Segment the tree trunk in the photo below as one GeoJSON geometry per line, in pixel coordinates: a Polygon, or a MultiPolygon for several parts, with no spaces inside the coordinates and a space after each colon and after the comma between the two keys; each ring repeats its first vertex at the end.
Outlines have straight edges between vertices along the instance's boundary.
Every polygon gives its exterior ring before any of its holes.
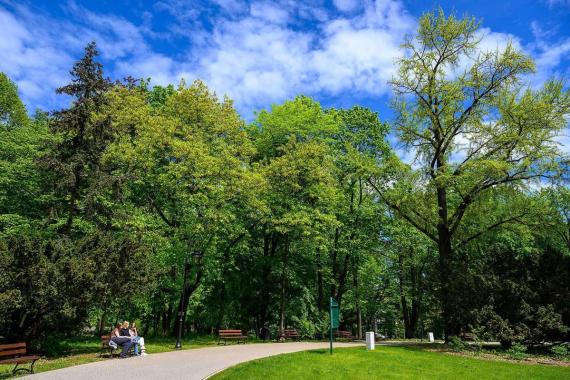
{"type": "MultiPolygon", "coordinates": [[[[186,311],[188,307],[189,299],[196,290],[200,284],[201,279],[202,275],[202,266],[197,266],[196,271],[195,277],[193,282],[187,284],[185,289],[183,293],[185,295],[180,299],[177,310],[184,313],[182,321],[182,325],[183,329],[182,334],[183,336],[185,334],[184,330],[186,318],[186,311]]],[[[175,337],[178,333],[178,330],[180,322],[180,318],[178,314],[175,320],[173,332],[175,337]]],[[[187,263],[184,273],[187,277],[191,272],[191,264],[187,263]]]]}
{"type": "Polygon", "coordinates": [[[317,254],[316,252],[317,258],[317,307],[319,311],[325,310],[324,309],[324,300],[323,277],[323,272],[322,263],[321,252],[319,248],[317,248],[317,254]]]}
{"type": "Polygon", "coordinates": [[[446,189],[441,187],[437,189],[439,215],[438,234],[439,265],[441,288],[442,316],[444,324],[445,336],[446,342],[450,336],[459,334],[459,328],[455,322],[454,309],[453,302],[455,301],[452,296],[453,292],[453,255],[451,241],[451,233],[448,221],[447,198],[446,189]]]}
{"type": "Polygon", "coordinates": [[[355,290],[355,300],[357,327],[357,333],[358,339],[362,339],[363,335],[362,322],[362,317],[360,301],[359,283],[358,276],[358,266],[354,264],[354,274],[353,283],[355,290]]]}
{"type": "Polygon", "coordinates": [[[282,335],[284,331],[285,327],[285,311],[286,293],[287,279],[286,274],[288,264],[289,252],[289,245],[287,241],[284,247],[283,252],[283,264],[281,276],[281,289],[280,310],[279,323],[280,331],[280,335],[282,335]]]}
{"type": "Polygon", "coordinates": [[[99,323],[99,336],[105,335],[104,334],[105,325],[106,313],[106,307],[104,307],[104,308],[101,315],[99,323]]]}

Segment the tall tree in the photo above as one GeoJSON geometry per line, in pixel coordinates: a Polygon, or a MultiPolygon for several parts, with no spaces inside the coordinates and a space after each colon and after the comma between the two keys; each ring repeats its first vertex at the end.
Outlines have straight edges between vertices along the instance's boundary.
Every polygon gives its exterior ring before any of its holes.
{"type": "MultiPolygon", "coordinates": [[[[201,286],[205,265],[215,256],[217,244],[223,244],[222,237],[232,240],[243,235],[243,231],[234,231],[236,236],[228,236],[222,232],[232,231],[225,226],[234,219],[234,212],[240,198],[245,198],[256,185],[250,180],[247,157],[252,154],[252,147],[244,129],[244,125],[229,99],[220,100],[201,82],[197,81],[190,86],[180,85],[176,91],[167,91],[158,100],[144,87],[129,86],[119,87],[109,94],[109,112],[113,117],[113,127],[117,141],[109,150],[106,161],[115,168],[116,173],[126,178],[125,194],[134,204],[145,209],[153,217],[144,221],[152,228],[160,228],[170,241],[171,249],[166,262],[172,266],[174,277],[181,282],[178,308],[182,313],[187,309],[190,297],[201,286]]],[[[178,329],[178,318],[174,330],[178,329]]]]}
{"type": "Polygon", "coordinates": [[[446,335],[458,334],[460,328],[454,306],[459,301],[450,297],[453,288],[454,256],[459,248],[487,232],[505,224],[515,222],[522,216],[513,212],[498,220],[492,220],[473,231],[465,221],[470,212],[484,195],[499,186],[520,186],[533,179],[537,180],[552,173],[559,154],[554,140],[566,125],[565,115],[570,111],[570,96],[561,82],[549,81],[539,90],[526,89],[522,82],[524,76],[533,72],[535,66],[532,59],[520,52],[510,43],[500,51],[482,51],[478,49],[481,39],[477,22],[472,18],[457,19],[452,15],[447,18],[441,10],[421,16],[417,34],[404,43],[405,56],[399,59],[399,71],[391,83],[397,95],[397,132],[409,149],[416,149],[418,162],[422,163],[421,176],[414,185],[426,187],[428,207],[418,208],[416,200],[395,191],[388,191],[388,187],[378,182],[370,181],[384,200],[404,218],[438,245],[442,309],[446,335]]]}
{"type": "Polygon", "coordinates": [[[57,192],[65,206],[61,223],[61,230],[67,234],[71,231],[75,217],[81,208],[85,210],[89,204],[78,205],[81,200],[94,201],[94,197],[86,197],[89,186],[97,181],[100,171],[100,162],[102,155],[112,138],[110,117],[95,117],[96,114],[102,112],[107,100],[105,95],[111,85],[108,79],[103,77],[103,67],[96,59],[98,52],[94,41],[86,45],[84,57],[76,63],[70,73],[72,77],[71,83],[57,89],[57,93],[72,96],[72,104],[70,108],[55,112],[50,123],[50,129],[59,137],[50,153],[45,158],[46,165],[54,174],[57,192]]]}

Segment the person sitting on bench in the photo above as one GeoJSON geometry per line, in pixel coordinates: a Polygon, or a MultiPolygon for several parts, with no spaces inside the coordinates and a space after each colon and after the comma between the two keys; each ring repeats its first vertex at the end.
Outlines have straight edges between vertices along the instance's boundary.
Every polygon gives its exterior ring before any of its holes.
{"type": "Polygon", "coordinates": [[[146,355],[145,351],[144,338],[139,336],[135,324],[133,323],[132,327],[128,327],[131,325],[128,321],[124,321],[120,330],[121,336],[129,336],[134,344],[134,352],[136,356],[142,355],[146,355]],[[140,352],[138,351],[140,347],[140,352]]]}
{"type": "Polygon", "coordinates": [[[121,331],[122,325],[119,323],[117,323],[111,334],[111,339],[109,339],[118,345],[116,346],[122,346],[122,351],[120,355],[121,358],[126,358],[129,351],[132,345],[134,344],[130,336],[121,336],[121,331]]]}

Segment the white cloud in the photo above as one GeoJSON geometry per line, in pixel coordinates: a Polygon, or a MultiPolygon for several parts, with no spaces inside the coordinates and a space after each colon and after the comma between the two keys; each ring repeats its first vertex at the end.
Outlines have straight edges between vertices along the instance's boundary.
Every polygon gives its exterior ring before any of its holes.
{"type": "MultiPolygon", "coordinates": [[[[0,61],[0,71],[4,72],[19,85],[20,92],[26,104],[34,106],[45,106],[53,102],[55,97],[54,89],[66,82],[66,72],[71,66],[73,59],[65,50],[59,50],[53,43],[57,37],[56,33],[62,31],[65,35],[66,25],[56,30],[52,28],[42,31],[28,25],[21,18],[15,16],[0,6],[0,24],[3,30],[0,36],[0,50],[2,54],[0,61]]],[[[30,15],[25,8],[20,8],[20,15],[26,18],[30,15]]],[[[46,20],[37,20],[43,24],[46,20]]]]}
{"type": "MultiPolygon", "coordinates": [[[[158,84],[177,83],[183,77],[187,82],[201,78],[220,95],[227,94],[236,101],[236,107],[248,118],[255,110],[286,99],[300,93],[321,96],[357,93],[361,96],[381,96],[390,93],[389,81],[395,70],[394,59],[401,54],[400,45],[405,35],[415,31],[416,21],[398,0],[381,0],[365,2],[345,0],[333,2],[340,13],[321,6],[291,0],[242,2],[235,0],[217,0],[207,5],[174,0],[156,3],[153,9],[169,19],[170,35],[152,31],[152,16],[146,13],[141,26],[116,15],[92,12],[72,2],[67,3],[65,20],[55,19],[22,5],[0,6],[0,48],[3,55],[0,68],[16,81],[26,104],[51,108],[62,103],[55,98],[54,89],[69,81],[68,72],[74,60],[81,56],[83,46],[91,40],[96,40],[106,63],[106,74],[118,79],[128,75],[145,78],[150,77],[158,84]],[[157,40],[171,41],[176,38],[180,50],[169,55],[155,48],[157,40]]],[[[538,41],[532,48],[541,72],[553,73],[570,50],[569,40],[552,45],[538,41]]],[[[515,36],[484,29],[483,49],[502,48],[510,39],[518,46],[523,45],[515,36]]]]}
{"type": "Polygon", "coordinates": [[[267,2],[255,2],[251,4],[251,16],[273,23],[278,24],[286,24],[289,20],[289,15],[287,11],[281,8],[274,4],[267,2]]]}
{"type": "Polygon", "coordinates": [[[333,0],[335,7],[339,10],[343,12],[350,12],[360,8],[361,3],[357,0],[333,0]]]}
{"type": "MultiPolygon", "coordinates": [[[[54,104],[53,89],[67,82],[71,63],[80,56],[82,47],[90,40],[96,40],[105,60],[107,73],[117,79],[128,75],[153,78],[154,84],[177,83],[182,76],[188,81],[201,78],[220,94],[227,94],[234,99],[241,111],[251,115],[252,110],[303,93],[315,95],[325,93],[336,95],[344,91],[357,91],[362,93],[383,94],[388,91],[387,83],[394,69],[393,63],[404,33],[413,31],[413,20],[398,1],[379,1],[371,3],[352,17],[334,17],[326,9],[284,0],[280,3],[264,1],[251,3],[247,10],[242,3],[230,0],[217,0],[220,12],[212,18],[213,29],[207,32],[201,28],[198,17],[212,10],[180,2],[158,3],[154,8],[175,15],[176,24],[183,36],[188,36],[189,45],[174,57],[153,51],[148,39],[156,36],[150,32],[148,19],[140,27],[118,16],[91,12],[73,2],[67,4],[68,21],[56,20],[31,12],[24,6],[12,6],[10,10],[0,8],[0,23],[5,26],[0,39],[0,46],[6,58],[0,62],[0,70],[7,72],[18,84],[26,103],[48,107],[54,104]],[[310,20],[316,27],[310,29],[299,27],[300,20],[310,20]]],[[[358,7],[346,1],[336,3],[340,10],[354,10],[358,7]]]]}

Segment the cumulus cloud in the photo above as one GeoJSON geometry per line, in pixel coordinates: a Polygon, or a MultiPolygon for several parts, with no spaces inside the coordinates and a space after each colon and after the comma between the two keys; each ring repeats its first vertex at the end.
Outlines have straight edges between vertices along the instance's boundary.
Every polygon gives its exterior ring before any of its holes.
{"type": "MultiPolygon", "coordinates": [[[[389,82],[395,70],[394,60],[401,54],[400,46],[405,35],[415,32],[416,22],[399,0],[356,1],[348,0],[334,0],[334,8],[327,8],[323,2],[309,3],[286,0],[273,1],[257,0],[247,3],[235,0],[195,1],[157,1],[152,8],[155,14],[160,14],[162,30],[153,31],[153,14],[145,13],[140,25],[117,15],[91,11],[71,1],[64,6],[65,19],[58,19],[14,2],[0,7],[0,47],[3,53],[0,68],[16,81],[27,105],[51,109],[62,104],[55,96],[54,89],[68,81],[68,72],[74,60],[81,56],[83,47],[91,40],[96,40],[101,51],[107,74],[117,80],[128,75],[143,78],[151,77],[155,84],[178,83],[182,77],[188,82],[198,78],[203,80],[220,95],[226,94],[234,99],[241,113],[249,119],[255,110],[302,93],[319,97],[337,97],[347,93],[360,98],[384,96],[390,92],[389,82]],[[159,48],[162,43],[177,47],[174,52],[159,48]]],[[[570,51],[570,43],[564,40],[552,45],[537,37],[537,43],[532,48],[540,69],[552,73],[570,51]]],[[[503,48],[509,40],[521,47],[516,36],[483,29],[483,49],[503,48]]]]}
{"type": "Polygon", "coordinates": [[[57,20],[31,12],[25,5],[0,7],[0,23],[5,26],[0,41],[6,59],[0,62],[0,70],[7,72],[18,84],[26,103],[46,107],[53,106],[53,90],[67,81],[67,73],[73,61],[80,56],[82,47],[90,40],[97,40],[108,74],[118,78],[128,75],[145,78],[150,76],[156,84],[177,83],[182,77],[188,81],[201,78],[220,94],[226,94],[235,99],[239,108],[250,115],[252,110],[300,93],[337,95],[345,91],[356,91],[373,95],[385,94],[388,90],[387,83],[394,70],[393,62],[404,34],[412,31],[414,22],[398,1],[376,1],[363,5],[359,2],[337,1],[336,6],[344,12],[358,12],[344,16],[326,9],[285,0],[281,2],[255,1],[245,8],[244,3],[230,0],[216,0],[216,14],[210,6],[189,6],[186,1],[156,2],[155,10],[169,14],[173,19],[172,32],[187,40],[187,44],[173,57],[153,50],[152,39],[164,37],[151,32],[149,24],[137,25],[117,15],[95,13],[72,2],[65,5],[70,21],[57,20]],[[210,30],[204,24],[204,17],[209,18],[210,30]],[[305,27],[308,20],[311,28],[305,27]]]}
{"type": "Polygon", "coordinates": [[[360,6],[360,1],[356,0],[333,0],[335,7],[339,10],[343,12],[350,12],[355,10],[359,8],[360,6]]]}
{"type": "Polygon", "coordinates": [[[537,68],[537,72],[532,81],[532,84],[537,87],[542,85],[549,79],[553,77],[560,77],[567,73],[559,72],[560,64],[565,60],[570,60],[570,38],[557,38],[556,35],[549,30],[545,30],[536,22],[532,22],[531,29],[535,39],[527,48],[529,52],[535,59],[537,68]]]}

